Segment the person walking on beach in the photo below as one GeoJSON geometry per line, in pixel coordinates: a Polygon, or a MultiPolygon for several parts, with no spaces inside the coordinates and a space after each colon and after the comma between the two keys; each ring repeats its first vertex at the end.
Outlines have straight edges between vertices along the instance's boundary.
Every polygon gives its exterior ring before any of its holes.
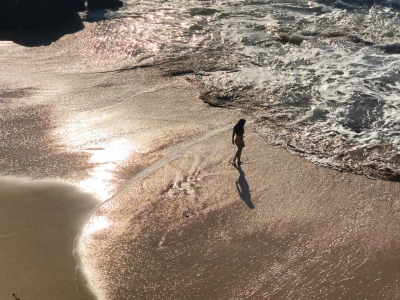
{"type": "Polygon", "coordinates": [[[237,164],[240,165],[241,163],[240,161],[242,149],[245,147],[244,140],[244,126],[246,122],[246,120],[244,119],[240,119],[236,125],[234,126],[232,136],[232,144],[237,144],[235,145],[239,148],[238,149],[234,158],[233,161],[235,163],[237,158],[237,164]],[[236,134],[236,139],[235,137],[236,134]]]}

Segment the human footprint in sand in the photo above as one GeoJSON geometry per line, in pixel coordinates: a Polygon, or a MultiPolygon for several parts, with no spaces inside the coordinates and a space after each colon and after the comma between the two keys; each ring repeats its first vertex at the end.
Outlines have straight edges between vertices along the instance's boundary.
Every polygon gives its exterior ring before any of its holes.
{"type": "Polygon", "coordinates": [[[238,149],[234,158],[233,161],[235,163],[237,158],[237,164],[240,165],[241,163],[240,161],[242,149],[245,147],[244,138],[244,126],[246,122],[246,120],[242,119],[241,118],[235,126],[234,125],[232,136],[232,144],[237,144],[235,145],[239,148],[238,149]]]}

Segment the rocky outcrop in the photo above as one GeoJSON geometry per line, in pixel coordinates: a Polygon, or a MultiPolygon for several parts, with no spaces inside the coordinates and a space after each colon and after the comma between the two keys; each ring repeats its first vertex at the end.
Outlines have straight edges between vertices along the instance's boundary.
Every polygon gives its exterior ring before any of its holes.
{"type": "Polygon", "coordinates": [[[0,29],[31,28],[38,28],[58,24],[70,16],[86,9],[85,4],[85,0],[0,0],[0,29]]]}
{"type": "Polygon", "coordinates": [[[101,9],[117,9],[123,6],[123,2],[119,0],[87,0],[87,9],[91,11],[101,9]]]}

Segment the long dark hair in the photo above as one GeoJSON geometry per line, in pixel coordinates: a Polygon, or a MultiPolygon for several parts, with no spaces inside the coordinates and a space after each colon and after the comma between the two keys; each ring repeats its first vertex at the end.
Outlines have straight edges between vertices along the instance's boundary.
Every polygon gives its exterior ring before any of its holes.
{"type": "Polygon", "coordinates": [[[234,131],[236,135],[242,136],[244,133],[244,126],[246,122],[246,120],[244,119],[240,119],[236,125],[234,127],[234,131]]]}

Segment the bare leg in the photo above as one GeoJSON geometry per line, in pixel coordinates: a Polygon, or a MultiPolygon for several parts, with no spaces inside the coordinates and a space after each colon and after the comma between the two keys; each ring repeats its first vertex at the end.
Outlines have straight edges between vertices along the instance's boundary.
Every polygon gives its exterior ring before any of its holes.
{"type": "Polygon", "coordinates": [[[237,156],[238,158],[238,149],[233,160],[234,164],[236,161],[237,156]]]}
{"type": "Polygon", "coordinates": [[[236,153],[235,160],[237,157],[238,164],[242,163],[240,162],[241,154],[243,147],[238,147],[238,149],[236,153]]]}

